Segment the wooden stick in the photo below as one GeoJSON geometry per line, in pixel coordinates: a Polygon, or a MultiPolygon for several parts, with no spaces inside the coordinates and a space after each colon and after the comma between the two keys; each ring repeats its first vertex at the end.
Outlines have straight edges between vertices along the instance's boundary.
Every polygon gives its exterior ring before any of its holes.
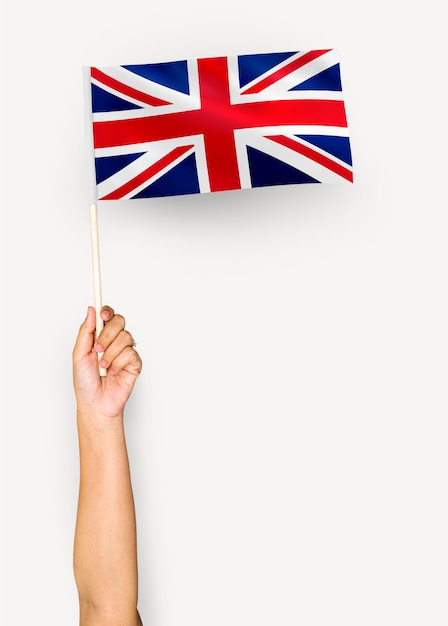
{"type": "MultiPolygon", "coordinates": [[[[90,204],[90,218],[91,240],[93,272],[94,286],[94,302],[96,313],[96,331],[95,338],[96,340],[104,327],[104,323],[100,315],[102,304],[101,276],[100,269],[99,242],[98,231],[97,204],[90,204]]],[[[106,376],[107,370],[99,366],[99,370],[100,376],[106,376]]],[[[102,357],[102,353],[98,353],[98,362],[102,357]]]]}

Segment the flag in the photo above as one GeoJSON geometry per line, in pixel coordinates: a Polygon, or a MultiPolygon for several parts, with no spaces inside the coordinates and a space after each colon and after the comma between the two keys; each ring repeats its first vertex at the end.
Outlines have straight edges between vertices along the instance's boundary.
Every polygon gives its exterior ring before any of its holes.
{"type": "Polygon", "coordinates": [[[351,153],[337,52],[332,49],[205,58],[145,64],[86,68],[89,130],[93,152],[96,198],[100,200],[135,199],[293,184],[353,181],[351,153]]]}

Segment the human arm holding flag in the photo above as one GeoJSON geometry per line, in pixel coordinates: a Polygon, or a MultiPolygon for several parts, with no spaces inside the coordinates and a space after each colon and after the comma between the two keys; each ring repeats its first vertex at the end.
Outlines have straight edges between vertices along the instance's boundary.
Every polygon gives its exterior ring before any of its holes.
{"type": "Polygon", "coordinates": [[[141,622],[137,609],[138,587],[136,527],[134,503],[124,429],[123,411],[141,370],[142,364],[131,335],[125,328],[125,319],[108,307],[102,307],[101,316],[106,325],[95,342],[96,317],[94,308],[89,306],[86,318],[80,328],[73,352],[73,376],[77,407],[77,420],[80,455],[80,484],[74,546],[74,571],[79,597],[81,626],[140,626],[141,622]],[[99,376],[98,353],[103,353],[100,365],[107,370],[107,376],[99,376]]]}

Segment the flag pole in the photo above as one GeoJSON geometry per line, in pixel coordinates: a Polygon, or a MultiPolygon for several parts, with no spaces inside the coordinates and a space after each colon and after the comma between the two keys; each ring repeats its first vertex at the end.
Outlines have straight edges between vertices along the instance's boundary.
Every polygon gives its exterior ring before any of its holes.
{"type": "MultiPolygon", "coordinates": [[[[94,303],[96,314],[96,327],[95,338],[96,340],[104,327],[104,323],[101,318],[102,298],[99,245],[97,205],[97,194],[95,174],[94,155],[94,147],[92,127],[93,122],[92,115],[91,82],[90,71],[89,67],[83,66],[84,101],[87,159],[88,166],[87,170],[90,199],[90,225],[93,277],[94,289],[94,303]]],[[[100,376],[105,376],[107,372],[105,368],[99,367],[100,376]]],[[[102,353],[98,353],[98,362],[102,357],[102,353]]]]}
{"type": "MultiPolygon", "coordinates": [[[[95,340],[99,335],[104,327],[104,323],[100,315],[102,306],[102,299],[101,278],[100,265],[99,244],[98,227],[97,204],[90,204],[90,222],[91,238],[92,262],[94,289],[94,302],[96,313],[96,327],[95,340]]],[[[100,376],[106,376],[107,370],[99,366],[99,370],[100,376]]],[[[98,362],[102,357],[102,353],[98,353],[98,362]]]]}

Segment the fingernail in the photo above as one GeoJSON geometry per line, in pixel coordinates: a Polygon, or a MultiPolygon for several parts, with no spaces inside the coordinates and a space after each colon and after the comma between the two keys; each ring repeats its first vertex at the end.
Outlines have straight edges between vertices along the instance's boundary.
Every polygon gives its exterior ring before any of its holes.
{"type": "Polygon", "coordinates": [[[94,348],[98,353],[103,352],[104,352],[104,347],[100,344],[97,341],[94,345],[94,348]]]}
{"type": "Polygon", "coordinates": [[[100,366],[104,368],[107,368],[109,364],[105,359],[101,359],[99,363],[100,366]]]}

